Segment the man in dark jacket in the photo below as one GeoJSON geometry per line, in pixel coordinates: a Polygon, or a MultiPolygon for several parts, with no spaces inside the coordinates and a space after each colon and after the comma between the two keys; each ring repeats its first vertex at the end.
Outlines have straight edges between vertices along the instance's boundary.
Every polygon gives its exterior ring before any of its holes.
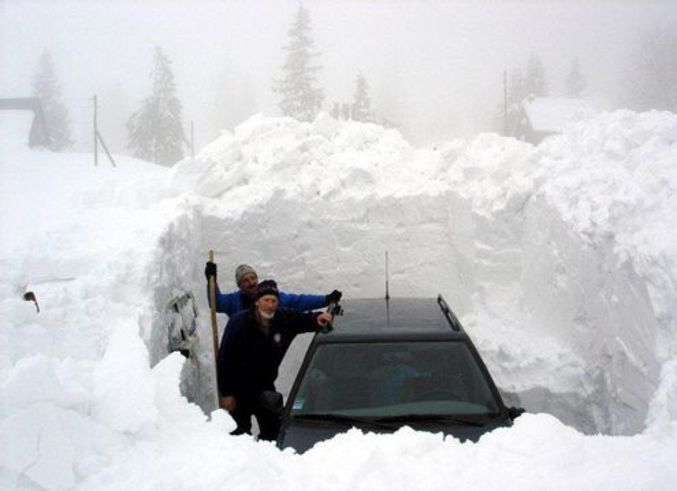
{"type": "MultiPolygon", "coordinates": [[[[235,278],[238,290],[225,294],[221,292],[216,282],[217,272],[217,265],[213,262],[206,262],[205,274],[209,285],[209,278],[213,275],[216,288],[216,311],[232,317],[236,313],[251,307],[255,295],[258,282],[258,277],[255,271],[251,266],[244,264],[239,265],[235,272],[235,278]]],[[[340,291],[334,290],[329,295],[298,294],[279,292],[279,303],[281,307],[302,311],[313,310],[325,307],[332,302],[338,302],[342,295],[340,291]]],[[[207,297],[209,302],[209,291],[207,297]]]]}
{"type": "Polygon", "coordinates": [[[271,280],[265,280],[258,284],[252,307],[236,314],[229,319],[221,344],[217,361],[218,383],[221,407],[228,410],[237,424],[237,428],[231,433],[235,435],[251,432],[251,415],[256,416],[260,429],[259,440],[274,440],[279,430],[279,416],[263,406],[262,397],[264,392],[275,391],[274,383],[278,375],[278,368],[288,348],[297,334],[315,331],[331,322],[332,316],[328,313],[305,313],[278,307],[280,303],[280,293],[275,282],[271,280]]]}

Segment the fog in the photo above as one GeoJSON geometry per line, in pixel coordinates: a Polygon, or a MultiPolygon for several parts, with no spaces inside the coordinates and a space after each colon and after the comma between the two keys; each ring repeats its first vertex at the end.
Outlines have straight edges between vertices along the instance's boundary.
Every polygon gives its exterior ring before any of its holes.
{"type": "MultiPolygon", "coordinates": [[[[630,58],[642,32],[657,26],[669,26],[677,21],[677,2],[641,1],[559,1],[485,2],[306,0],[318,63],[322,68],[317,79],[324,92],[323,110],[329,111],[335,102],[351,102],[357,74],[362,72],[369,84],[372,109],[397,124],[404,136],[417,145],[428,145],[460,136],[495,130],[494,115],[503,102],[503,71],[525,66],[531,53],[543,60],[550,95],[563,95],[565,78],[574,59],[578,58],[587,82],[584,96],[605,110],[624,106],[624,91],[630,72],[630,58]]],[[[288,30],[299,6],[299,1],[164,1],[156,0],[64,1],[1,0],[0,5],[0,97],[29,96],[40,53],[50,50],[70,118],[76,150],[91,150],[92,94],[98,94],[101,132],[113,151],[126,152],[125,122],[150,92],[150,72],[154,46],[160,46],[171,59],[186,128],[193,121],[198,148],[253,114],[279,115],[277,95],[271,90],[273,79],[280,76],[288,30]]]]}

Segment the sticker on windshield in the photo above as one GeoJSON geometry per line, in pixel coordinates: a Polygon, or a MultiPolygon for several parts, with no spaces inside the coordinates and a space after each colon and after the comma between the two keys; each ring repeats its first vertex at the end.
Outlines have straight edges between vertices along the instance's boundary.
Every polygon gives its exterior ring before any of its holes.
{"type": "Polygon", "coordinates": [[[295,410],[299,410],[303,408],[305,402],[303,398],[299,398],[294,401],[293,408],[295,410]]]}

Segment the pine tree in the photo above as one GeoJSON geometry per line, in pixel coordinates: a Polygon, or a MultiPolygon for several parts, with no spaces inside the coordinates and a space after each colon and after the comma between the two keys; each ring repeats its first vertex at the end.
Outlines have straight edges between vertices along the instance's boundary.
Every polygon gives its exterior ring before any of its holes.
{"type": "Polygon", "coordinates": [[[491,124],[491,131],[495,132],[503,136],[508,136],[508,128],[506,128],[505,115],[505,109],[502,103],[495,107],[491,124]]]}
{"type": "Polygon", "coordinates": [[[397,128],[405,135],[408,130],[406,123],[401,123],[406,120],[406,114],[410,113],[412,109],[409,102],[413,97],[410,89],[402,79],[402,75],[405,71],[400,60],[391,60],[381,71],[376,81],[377,89],[375,93],[377,97],[377,105],[381,110],[376,114],[374,114],[374,121],[383,126],[389,128],[397,128]]]}
{"type": "Polygon", "coordinates": [[[181,118],[182,106],[176,95],[175,83],[170,60],[158,46],[155,51],[154,64],[151,74],[153,83],[151,95],[144,101],[141,108],[131,116],[127,123],[128,137],[128,147],[135,157],[164,165],[171,166],[184,157],[185,134],[181,118]]]}
{"type": "Polygon", "coordinates": [[[540,58],[536,54],[531,54],[527,66],[526,75],[524,81],[524,88],[526,92],[526,95],[532,95],[538,97],[546,96],[548,91],[546,82],[544,66],[540,58]]]}
{"type": "Polygon", "coordinates": [[[585,79],[582,72],[577,57],[573,62],[566,80],[566,91],[567,97],[580,98],[585,90],[585,79]]]}
{"type": "Polygon", "coordinates": [[[633,64],[630,72],[626,78],[629,105],[638,110],[656,109],[677,112],[677,69],[677,33],[674,26],[653,27],[644,32],[634,54],[633,64]]]}
{"type": "Polygon", "coordinates": [[[524,78],[521,68],[517,67],[512,69],[510,75],[510,79],[508,83],[507,105],[508,121],[507,123],[508,127],[506,130],[505,114],[502,110],[495,114],[495,119],[497,128],[501,128],[501,133],[511,134],[515,127],[520,116],[522,102],[527,97],[528,93],[526,89],[524,78]]]}
{"type": "Polygon", "coordinates": [[[508,86],[508,104],[509,110],[513,110],[517,108],[528,94],[525,87],[524,78],[520,67],[512,69],[510,76],[510,80],[508,86]]]}
{"type": "Polygon", "coordinates": [[[366,79],[360,72],[356,79],[356,84],[354,96],[354,101],[352,107],[352,119],[357,121],[366,122],[371,120],[371,116],[370,99],[368,93],[369,87],[366,79]]]}
{"type": "Polygon", "coordinates": [[[49,148],[56,151],[67,149],[72,145],[70,123],[66,108],[61,101],[61,90],[57,80],[51,56],[48,50],[44,50],[40,58],[39,64],[33,82],[33,94],[40,99],[42,109],[50,140],[49,148]]]}
{"type": "Polygon", "coordinates": [[[274,81],[273,90],[281,95],[282,99],[278,105],[285,116],[290,116],[302,121],[312,121],[316,116],[320,108],[324,96],[321,88],[316,87],[316,73],[322,68],[312,64],[312,60],[317,54],[312,51],[313,42],[310,36],[310,20],[308,12],[303,5],[300,5],[295,19],[288,33],[290,40],[289,44],[283,48],[287,53],[286,61],[282,67],[283,74],[282,79],[274,81]]]}

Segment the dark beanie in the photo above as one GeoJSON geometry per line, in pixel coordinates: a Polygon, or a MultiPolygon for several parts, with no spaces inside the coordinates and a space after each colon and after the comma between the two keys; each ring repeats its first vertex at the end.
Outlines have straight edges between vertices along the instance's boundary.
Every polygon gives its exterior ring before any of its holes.
{"type": "Polygon", "coordinates": [[[258,283],[255,298],[255,300],[260,298],[265,295],[273,295],[279,298],[279,291],[276,282],[273,280],[264,280],[258,283]]]}

